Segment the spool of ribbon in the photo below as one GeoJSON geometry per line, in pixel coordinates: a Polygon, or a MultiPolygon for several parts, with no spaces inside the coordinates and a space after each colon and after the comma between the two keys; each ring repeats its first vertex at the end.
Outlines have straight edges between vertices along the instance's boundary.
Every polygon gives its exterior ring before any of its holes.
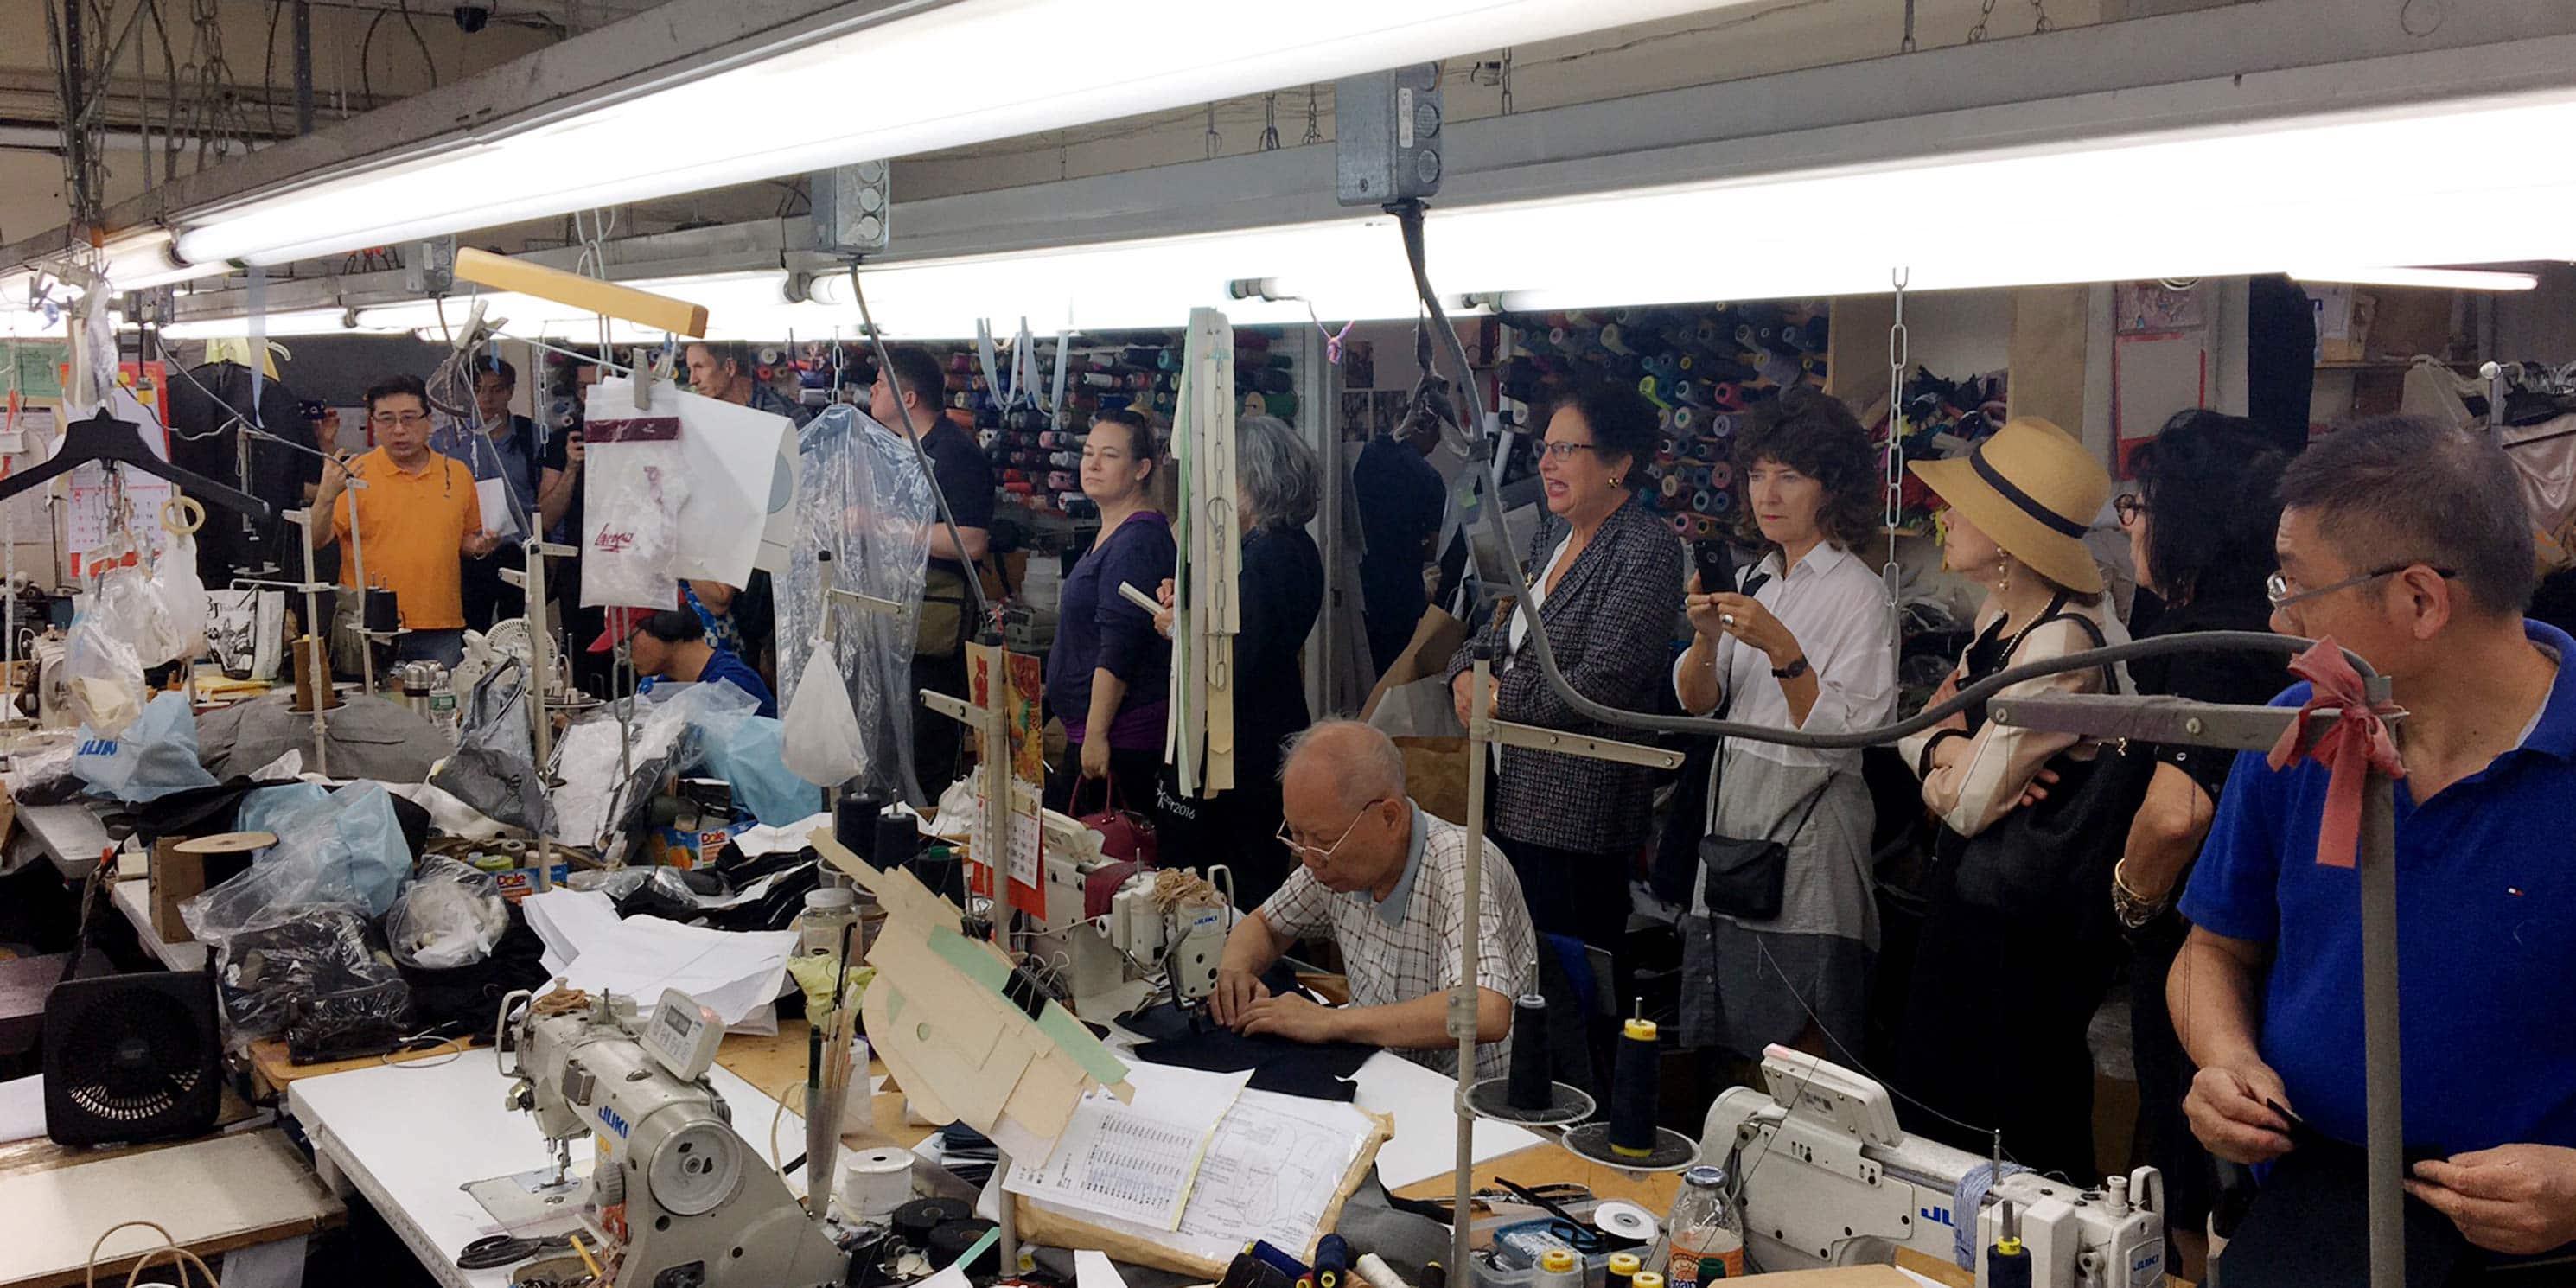
{"type": "Polygon", "coordinates": [[[2322,639],[2291,662],[2290,673],[2311,681],[2312,695],[2266,757],[2271,768],[2280,771],[2304,757],[2328,766],[2329,778],[2314,861],[2321,866],[2355,867],[2367,775],[2373,770],[2401,780],[2407,771],[2382,718],[2397,711],[2393,705],[2374,705],[2368,700],[2366,683],[2330,637],[2322,639]],[[2322,709],[2340,710],[2335,724],[2310,742],[2309,720],[2322,709]]]}
{"type": "Polygon", "coordinates": [[[1704,513],[1710,512],[1715,507],[1716,499],[1720,494],[1711,489],[1703,487],[1694,492],[1692,498],[1692,508],[1696,511],[1704,513]]]}
{"type": "Polygon", "coordinates": [[[1729,413],[1720,412],[1710,414],[1702,425],[1701,431],[1705,437],[1714,439],[1731,437],[1738,429],[1737,418],[1729,413]]]}
{"type": "Polygon", "coordinates": [[[1666,498],[1678,498],[1684,490],[1683,479],[1676,473],[1667,472],[1660,480],[1659,489],[1662,496],[1666,498]]]}
{"type": "Polygon", "coordinates": [[[1701,508],[1714,519],[1722,520],[1731,515],[1735,505],[1735,499],[1732,493],[1724,490],[1712,489],[1712,502],[1701,508]]]}
{"type": "Polygon", "coordinates": [[[1686,514],[1676,514],[1673,518],[1672,523],[1677,533],[1685,537],[1691,536],[1693,519],[1697,516],[1686,514]]]}
{"type": "Polygon", "coordinates": [[[1733,481],[1732,462],[1726,461],[1717,461],[1709,467],[1708,484],[1713,488],[1722,490],[1730,488],[1733,481]]]}
{"type": "Polygon", "coordinates": [[[1684,432],[1695,432],[1704,414],[1700,409],[1687,405],[1674,407],[1668,415],[1673,430],[1684,432]]]}

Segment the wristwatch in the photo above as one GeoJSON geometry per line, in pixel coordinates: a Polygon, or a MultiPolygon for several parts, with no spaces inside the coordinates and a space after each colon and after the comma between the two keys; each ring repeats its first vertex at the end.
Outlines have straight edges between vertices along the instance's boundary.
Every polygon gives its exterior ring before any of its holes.
{"type": "Polygon", "coordinates": [[[1810,669],[1809,660],[1802,654],[1786,667],[1772,668],[1771,673],[1775,678],[1783,680],[1794,679],[1808,673],[1810,669]]]}

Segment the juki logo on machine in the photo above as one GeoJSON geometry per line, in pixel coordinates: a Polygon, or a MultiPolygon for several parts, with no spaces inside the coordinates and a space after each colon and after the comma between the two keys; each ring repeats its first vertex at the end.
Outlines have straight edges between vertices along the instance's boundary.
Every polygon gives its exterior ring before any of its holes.
{"type": "Polygon", "coordinates": [[[1920,1215],[1926,1220],[1941,1225],[1956,1228],[1949,1208],[1937,1206],[1925,1206],[1920,1211],[1920,1215]]]}
{"type": "Polygon", "coordinates": [[[629,1124],[610,1106],[602,1104],[597,1111],[597,1117],[621,1140],[628,1138],[629,1124]]]}

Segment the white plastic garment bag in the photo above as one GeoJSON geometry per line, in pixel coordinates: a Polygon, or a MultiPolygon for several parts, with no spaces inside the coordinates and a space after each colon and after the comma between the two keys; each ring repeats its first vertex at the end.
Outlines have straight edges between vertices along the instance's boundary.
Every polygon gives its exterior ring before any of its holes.
{"type": "Polygon", "coordinates": [[[794,714],[807,679],[836,671],[861,734],[862,766],[852,787],[884,798],[926,804],[914,781],[911,748],[916,703],[909,674],[935,507],[931,487],[907,441],[852,407],[834,406],[821,412],[800,434],[796,533],[787,574],[776,595],[781,709],[794,714]],[[832,602],[825,592],[832,585],[867,597],[871,605],[832,602]],[[836,650],[820,650],[825,611],[831,612],[836,650]],[[832,658],[829,668],[813,665],[817,654],[832,658]]]}
{"type": "Polygon", "coordinates": [[[601,381],[589,391],[585,427],[585,519],[582,554],[581,602],[584,607],[624,606],[663,609],[675,604],[681,513],[689,494],[679,419],[675,413],[634,408],[631,382],[621,378],[601,381]]]}

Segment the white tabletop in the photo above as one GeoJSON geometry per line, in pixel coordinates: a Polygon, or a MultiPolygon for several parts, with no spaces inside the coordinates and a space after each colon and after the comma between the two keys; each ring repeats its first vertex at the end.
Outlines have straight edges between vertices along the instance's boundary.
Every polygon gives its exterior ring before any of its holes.
{"type": "MultiPolygon", "coordinates": [[[[477,1048],[452,1061],[431,1060],[297,1080],[288,1086],[288,1111],[305,1127],[316,1150],[346,1175],[438,1281],[449,1288],[503,1288],[510,1278],[507,1268],[469,1272],[458,1270],[454,1259],[469,1241],[499,1231],[465,1184],[547,1166],[551,1155],[531,1116],[502,1107],[510,1082],[500,1074],[496,1051],[477,1048]]],[[[718,1065],[708,1075],[730,1107],[737,1130],[765,1162],[769,1124],[777,1102],[718,1065]]],[[[801,1152],[802,1119],[790,1112],[779,1127],[782,1152],[801,1152]]],[[[575,1141],[577,1161],[588,1146],[575,1141]]]]}
{"type": "Polygon", "coordinates": [[[134,928],[141,945],[156,956],[167,968],[175,971],[190,972],[204,969],[208,950],[205,944],[193,941],[174,944],[161,939],[151,918],[148,880],[136,877],[125,877],[113,886],[112,900],[134,928]]]}
{"type": "MultiPolygon", "coordinates": [[[[0,1176],[0,1212],[7,1213],[8,1238],[0,1241],[0,1283],[70,1277],[76,1282],[99,1236],[126,1218],[149,1216],[185,1246],[212,1249],[295,1238],[341,1217],[343,1205],[319,1183],[299,1152],[274,1128],[261,1128],[79,1162],[20,1170],[0,1176]]],[[[138,1226],[120,1233],[106,1245],[108,1258],[129,1256],[161,1245],[159,1235],[138,1226]]]]}
{"type": "Polygon", "coordinates": [[[102,850],[112,842],[98,816],[86,803],[75,801],[58,804],[18,807],[17,824],[26,829],[67,880],[84,880],[96,865],[102,850]]]}

